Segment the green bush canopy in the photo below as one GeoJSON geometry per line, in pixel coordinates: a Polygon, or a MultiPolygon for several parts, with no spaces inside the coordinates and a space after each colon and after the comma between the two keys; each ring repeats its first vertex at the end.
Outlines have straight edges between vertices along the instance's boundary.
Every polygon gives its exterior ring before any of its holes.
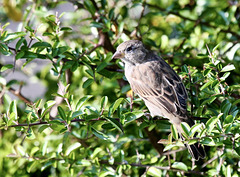
{"type": "Polygon", "coordinates": [[[0,153],[0,174],[5,177],[20,176],[50,176],[54,177],[77,176],[190,176],[238,176],[240,172],[240,119],[239,114],[240,94],[240,6],[237,0],[136,0],[132,1],[118,0],[67,0],[46,1],[2,0],[0,8],[0,153]],[[197,122],[192,128],[182,123],[186,138],[184,142],[166,118],[149,116],[148,111],[144,103],[138,96],[133,94],[123,72],[124,66],[121,60],[111,58],[117,47],[121,42],[136,38],[142,41],[146,47],[156,52],[178,73],[187,89],[188,97],[188,115],[197,122]],[[198,142],[205,146],[206,158],[195,162],[183,144],[187,142],[189,144],[198,142]],[[35,84],[39,85],[31,89],[26,89],[35,84]]]}

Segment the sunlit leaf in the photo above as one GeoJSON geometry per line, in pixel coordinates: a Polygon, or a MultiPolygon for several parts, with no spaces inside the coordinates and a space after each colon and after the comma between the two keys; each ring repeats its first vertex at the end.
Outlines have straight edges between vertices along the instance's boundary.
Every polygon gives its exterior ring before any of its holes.
{"type": "Polygon", "coordinates": [[[206,124],[206,129],[207,127],[208,132],[211,132],[216,125],[217,122],[223,114],[224,113],[221,113],[217,116],[215,116],[209,119],[206,124]]]}
{"type": "Polygon", "coordinates": [[[171,131],[174,139],[177,140],[178,138],[178,132],[175,126],[172,124],[171,127],[171,131]]]}
{"type": "Polygon", "coordinates": [[[82,145],[78,142],[75,143],[71,145],[67,148],[66,153],[67,156],[73,151],[81,146],[82,145]]]}
{"type": "Polygon", "coordinates": [[[75,110],[80,110],[83,105],[91,98],[92,98],[92,95],[87,95],[85,96],[80,99],[79,100],[76,105],[75,110]]]}
{"type": "Polygon", "coordinates": [[[228,65],[222,68],[221,72],[225,72],[230,71],[235,69],[235,66],[231,64],[229,65],[228,65]]]}
{"type": "Polygon", "coordinates": [[[3,72],[8,69],[12,69],[13,67],[13,65],[12,64],[8,64],[3,66],[2,65],[0,72],[3,72]]]}
{"type": "Polygon", "coordinates": [[[178,169],[186,171],[188,171],[188,169],[186,165],[182,162],[174,162],[172,165],[172,167],[178,169]]]}
{"type": "Polygon", "coordinates": [[[155,167],[150,167],[149,169],[148,167],[147,174],[151,176],[158,177],[162,175],[162,171],[158,169],[155,167]]]}
{"type": "Polygon", "coordinates": [[[111,116],[119,106],[124,99],[125,98],[120,98],[116,100],[109,108],[108,117],[112,117],[111,116]]]}

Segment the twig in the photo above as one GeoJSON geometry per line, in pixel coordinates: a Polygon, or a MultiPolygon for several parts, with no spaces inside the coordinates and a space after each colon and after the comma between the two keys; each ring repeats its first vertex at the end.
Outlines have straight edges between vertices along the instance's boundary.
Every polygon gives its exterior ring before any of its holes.
{"type": "Polygon", "coordinates": [[[165,152],[162,154],[163,156],[168,155],[175,154],[175,153],[188,149],[185,147],[183,147],[176,150],[173,150],[165,152]]]}
{"type": "Polygon", "coordinates": [[[82,53],[78,58],[79,61],[84,55],[86,55],[91,54],[93,51],[97,49],[97,48],[103,46],[100,44],[95,45],[91,50],[90,50],[82,53]]]}
{"type": "MultiPolygon", "coordinates": [[[[29,126],[29,127],[37,125],[50,124],[51,124],[51,123],[44,121],[41,122],[29,123],[30,124],[26,123],[21,123],[13,125],[8,126],[8,127],[12,127],[25,126],[29,126]]],[[[71,120],[71,122],[84,122],[88,120],[82,119],[73,119],[75,120],[71,120]]],[[[99,120],[102,121],[106,121],[106,119],[102,118],[98,119],[99,118],[95,119],[92,119],[88,121],[99,121],[99,120]]],[[[113,118],[118,121],[119,121],[119,118],[113,118]]],[[[65,123],[65,121],[60,121],[61,123],[65,123]]],[[[53,118],[52,120],[54,120],[53,118]]]]}
{"type": "Polygon", "coordinates": [[[218,154],[217,156],[214,156],[214,157],[210,159],[201,166],[201,168],[203,168],[207,166],[207,165],[211,163],[218,158],[218,154]]]}
{"type": "Polygon", "coordinates": [[[16,90],[11,87],[10,86],[9,91],[19,98],[21,100],[25,102],[26,104],[33,105],[33,102],[29,100],[29,99],[22,95],[20,91],[16,90]]]}

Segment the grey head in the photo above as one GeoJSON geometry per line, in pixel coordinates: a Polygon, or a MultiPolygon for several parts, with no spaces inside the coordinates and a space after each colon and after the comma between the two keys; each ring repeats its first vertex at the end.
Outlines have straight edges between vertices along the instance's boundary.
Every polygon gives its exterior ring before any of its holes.
{"type": "Polygon", "coordinates": [[[117,50],[114,54],[112,58],[118,58],[122,59],[125,64],[137,65],[138,64],[145,62],[147,59],[147,57],[146,57],[149,52],[144,46],[142,42],[138,40],[131,40],[124,42],[120,44],[117,48],[117,50]]]}

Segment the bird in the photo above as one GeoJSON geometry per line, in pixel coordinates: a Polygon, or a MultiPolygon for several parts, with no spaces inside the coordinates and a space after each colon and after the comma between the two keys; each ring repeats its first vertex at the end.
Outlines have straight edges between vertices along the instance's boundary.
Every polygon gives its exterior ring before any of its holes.
{"type": "MultiPolygon", "coordinates": [[[[122,43],[117,47],[116,52],[112,55],[113,60],[118,58],[122,60],[124,64],[124,73],[128,81],[133,92],[137,94],[144,102],[150,113],[152,117],[157,116],[168,118],[170,122],[176,127],[179,134],[181,135],[183,132],[181,125],[182,122],[185,122],[192,126],[194,125],[194,121],[188,116],[187,111],[187,101],[188,97],[186,89],[180,78],[172,68],[159,56],[154,52],[147,49],[141,41],[137,40],[129,40],[122,43]]],[[[203,146],[198,142],[197,143],[189,145],[186,142],[185,146],[187,147],[190,154],[195,160],[199,160],[201,158],[205,158],[205,151],[203,146]]]]}

